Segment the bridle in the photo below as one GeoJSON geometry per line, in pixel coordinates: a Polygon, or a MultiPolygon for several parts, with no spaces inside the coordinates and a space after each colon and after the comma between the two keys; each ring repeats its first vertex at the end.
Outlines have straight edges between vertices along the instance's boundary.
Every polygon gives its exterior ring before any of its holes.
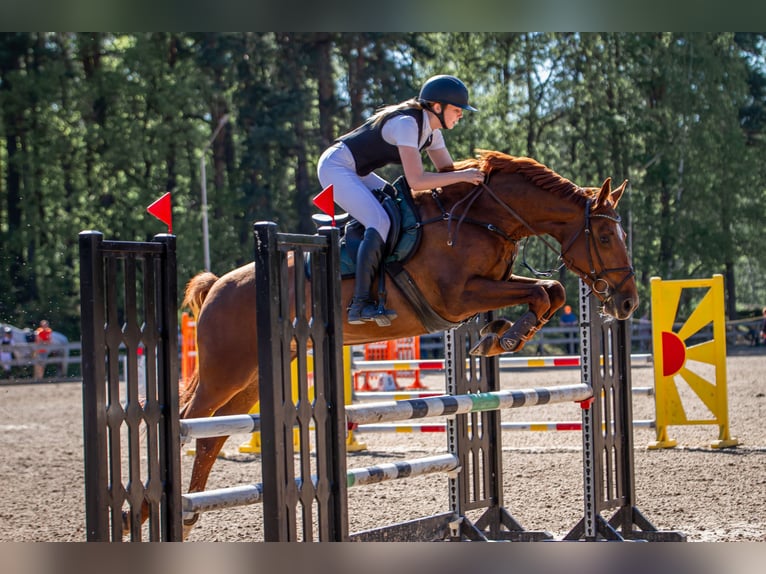
{"type": "MultiPolygon", "coordinates": [[[[616,292],[635,274],[632,266],[606,268],[592,233],[592,218],[604,218],[621,225],[621,216],[596,213],[591,213],[592,205],[592,199],[588,198],[586,202],[583,228],[573,235],[558,254],[558,259],[567,267],[583,279],[588,279],[591,285],[590,289],[597,295],[603,304],[612,300],[616,292]],[[581,233],[585,235],[589,270],[584,270],[576,265],[572,259],[565,257],[581,233]],[[611,273],[625,272],[625,277],[612,289],[606,278],[611,273]]],[[[485,191],[499,205],[545,244],[550,249],[556,254],[556,248],[536,231],[526,220],[500,198],[495,193],[484,181],[477,186],[467,195],[453,206],[447,215],[448,223],[448,245],[452,246],[456,240],[458,230],[468,211],[480,194],[485,191]],[[469,203],[457,221],[453,240],[452,225],[456,208],[465,202],[469,203]]],[[[525,266],[538,276],[550,276],[551,272],[538,272],[527,265],[525,266]]],[[[512,241],[507,234],[503,234],[507,239],[512,241]]]]}
{"type": "Polygon", "coordinates": [[[584,217],[584,225],[582,229],[572,236],[566,246],[562,248],[559,258],[568,268],[584,279],[589,278],[591,282],[591,290],[598,295],[602,302],[605,303],[613,299],[614,295],[629,279],[635,275],[634,270],[631,265],[621,267],[607,268],[604,263],[592,233],[591,226],[592,218],[603,218],[621,225],[621,216],[596,213],[591,213],[592,199],[588,198],[586,202],[584,217]],[[574,261],[565,257],[567,253],[581,233],[585,235],[589,269],[587,272],[575,265],[574,261]],[[603,277],[611,274],[625,272],[623,279],[610,290],[609,282],[603,277]],[[594,252],[600,269],[597,273],[594,263],[594,252]],[[604,285],[603,289],[599,289],[600,284],[604,285]]]}

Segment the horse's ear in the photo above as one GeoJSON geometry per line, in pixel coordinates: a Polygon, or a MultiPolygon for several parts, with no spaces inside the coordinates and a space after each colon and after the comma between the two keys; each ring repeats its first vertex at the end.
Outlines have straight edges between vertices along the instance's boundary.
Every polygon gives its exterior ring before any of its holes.
{"type": "Polygon", "coordinates": [[[607,177],[602,186],[598,194],[595,207],[596,209],[602,207],[606,202],[609,198],[611,193],[611,177],[607,177]]]}
{"type": "Polygon", "coordinates": [[[611,199],[613,203],[613,208],[616,208],[618,203],[624,192],[628,183],[627,178],[619,187],[612,191],[611,195],[611,199]]]}

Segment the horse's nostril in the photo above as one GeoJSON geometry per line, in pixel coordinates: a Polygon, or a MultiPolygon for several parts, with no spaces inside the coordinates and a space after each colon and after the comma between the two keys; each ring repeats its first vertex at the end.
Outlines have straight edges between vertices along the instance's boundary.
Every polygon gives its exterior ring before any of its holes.
{"type": "Polygon", "coordinates": [[[623,309],[626,314],[629,314],[634,308],[634,304],[633,299],[625,299],[623,302],[623,309]]]}

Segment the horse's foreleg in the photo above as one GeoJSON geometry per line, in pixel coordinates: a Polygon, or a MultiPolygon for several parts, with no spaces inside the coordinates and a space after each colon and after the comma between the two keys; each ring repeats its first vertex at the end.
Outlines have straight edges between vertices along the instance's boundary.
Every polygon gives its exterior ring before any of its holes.
{"type": "Polygon", "coordinates": [[[538,283],[545,293],[545,305],[535,307],[534,302],[530,302],[528,311],[505,332],[499,336],[499,346],[506,352],[512,353],[521,351],[525,345],[548,321],[563,304],[566,296],[563,286],[558,281],[543,281],[538,283]]]}
{"type": "Polygon", "coordinates": [[[481,327],[478,334],[482,337],[493,334],[500,334],[504,332],[514,324],[507,319],[502,318],[493,320],[481,327]]]}
{"type": "Polygon", "coordinates": [[[471,355],[489,356],[520,351],[534,335],[565,302],[565,292],[562,285],[555,281],[541,281],[513,275],[509,281],[500,283],[492,281],[491,293],[495,296],[509,296],[514,299],[496,307],[527,303],[530,310],[514,323],[504,319],[495,320],[484,326],[480,331],[481,339],[470,351],[471,355]]]}
{"type": "Polygon", "coordinates": [[[566,293],[562,284],[554,280],[538,280],[521,276],[512,275],[508,282],[518,283],[529,286],[534,288],[532,296],[527,303],[530,311],[534,313],[538,320],[543,323],[547,322],[560,307],[563,306],[566,300],[566,293]]]}
{"type": "Polygon", "coordinates": [[[520,351],[528,340],[538,331],[540,322],[533,312],[529,311],[515,322],[506,321],[508,327],[502,331],[491,331],[484,334],[476,345],[470,350],[470,354],[477,356],[492,356],[506,352],[511,353],[520,351]]]}

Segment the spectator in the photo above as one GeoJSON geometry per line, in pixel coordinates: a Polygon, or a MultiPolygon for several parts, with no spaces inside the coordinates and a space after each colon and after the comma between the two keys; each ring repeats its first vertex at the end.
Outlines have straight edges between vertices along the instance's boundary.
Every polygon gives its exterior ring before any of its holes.
{"type": "Polygon", "coordinates": [[[648,311],[646,311],[640,318],[633,321],[638,324],[637,331],[637,339],[639,350],[643,353],[651,352],[652,348],[652,326],[648,311]]]}
{"type": "Polygon", "coordinates": [[[0,362],[2,363],[2,367],[6,373],[10,373],[11,369],[11,362],[13,357],[11,347],[13,342],[12,329],[6,325],[3,330],[3,336],[0,349],[0,362]]]}
{"type": "Polygon", "coordinates": [[[39,326],[35,332],[35,341],[38,346],[36,350],[36,357],[34,367],[34,378],[37,380],[43,379],[45,371],[46,361],[49,350],[44,347],[51,343],[52,337],[52,331],[47,320],[41,320],[39,326]]]}
{"type": "Polygon", "coordinates": [[[759,341],[764,344],[766,344],[766,307],[762,309],[763,320],[761,324],[760,331],[756,340],[757,342],[759,341]]]}
{"type": "Polygon", "coordinates": [[[578,341],[578,332],[576,328],[578,321],[577,315],[573,311],[571,305],[565,305],[563,311],[564,311],[560,318],[560,326],[571,328],[571,331],[565,333],[567,340],[567,350],[568,354],[572,355],[577,353],[579,344],[578,341]]]}

